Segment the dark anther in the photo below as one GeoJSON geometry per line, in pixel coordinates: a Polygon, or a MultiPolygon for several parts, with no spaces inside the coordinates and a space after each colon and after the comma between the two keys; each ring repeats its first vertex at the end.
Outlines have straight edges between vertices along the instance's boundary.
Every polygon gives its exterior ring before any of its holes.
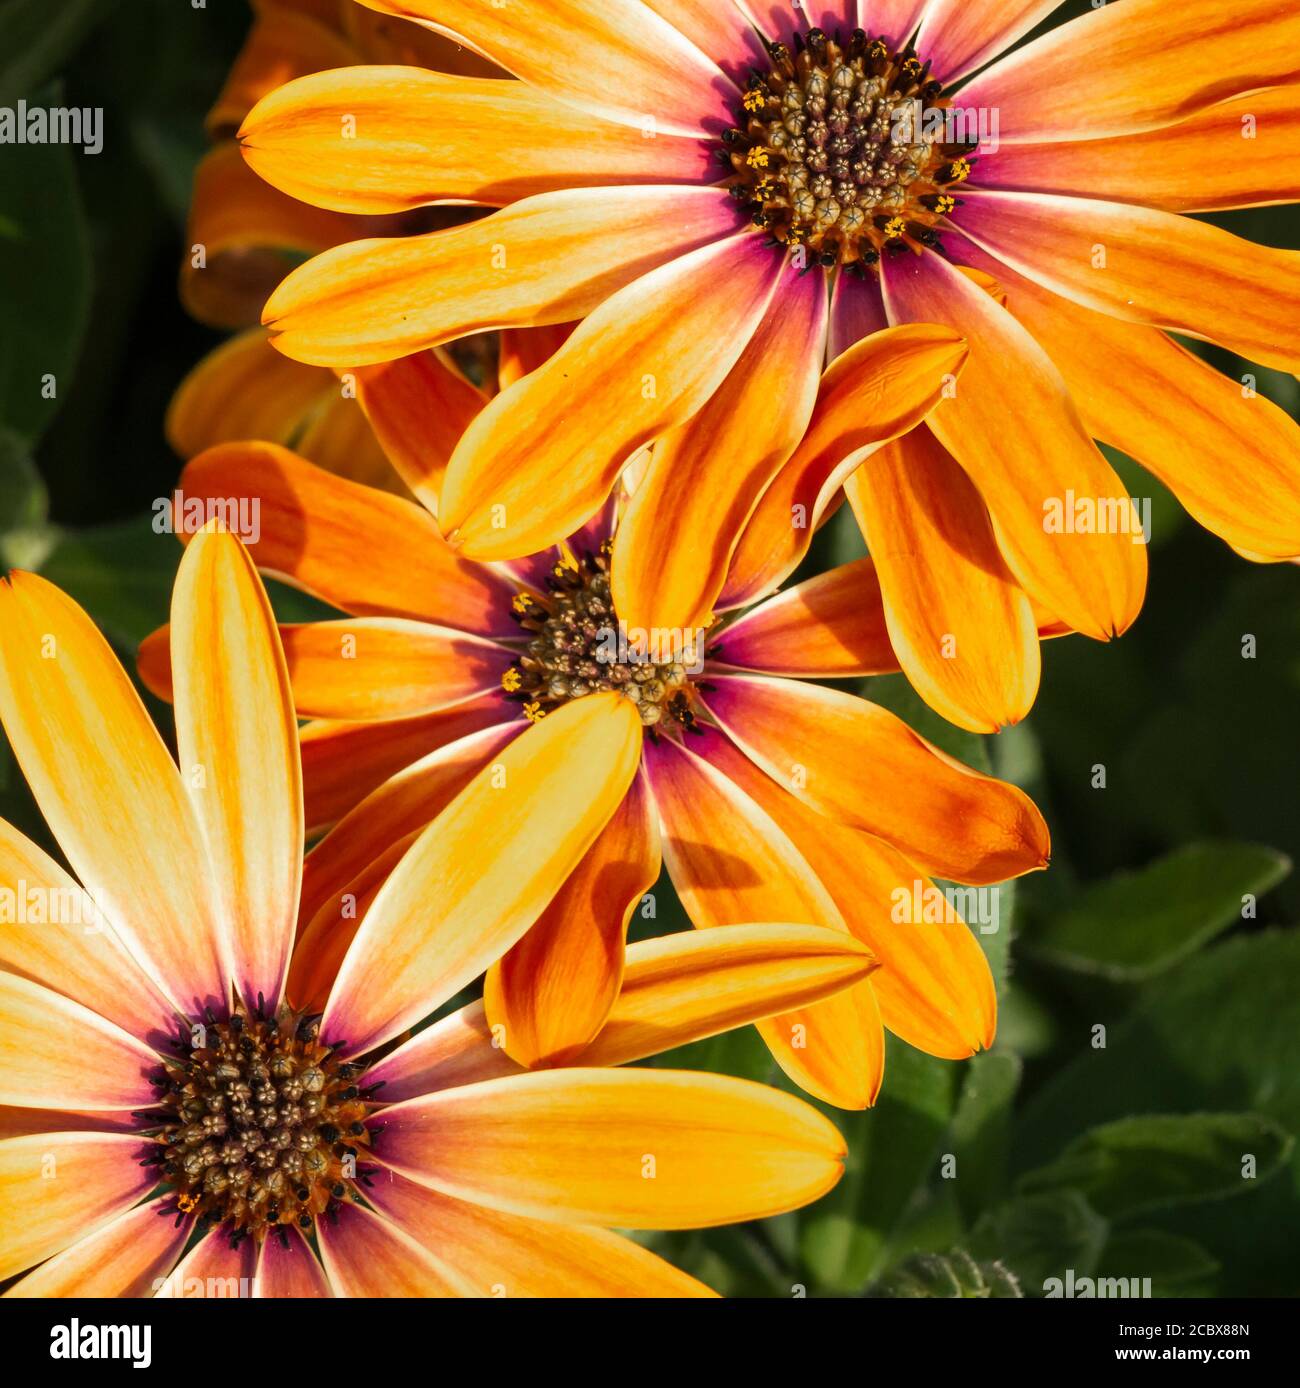
{"type": "Polygon", "coordinates": [[[349,1128],[349,1133],[354,1136],[361,1136],[365,1131],[365,1125],[358,1121],[352,1123],[349,1128]]]}

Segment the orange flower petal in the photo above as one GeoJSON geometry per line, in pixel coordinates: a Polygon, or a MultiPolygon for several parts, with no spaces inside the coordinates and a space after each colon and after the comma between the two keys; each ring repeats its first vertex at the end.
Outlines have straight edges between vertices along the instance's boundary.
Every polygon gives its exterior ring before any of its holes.
{"type": "Polygon", "coordinates": [[[331,474],[409,499],[410,493],[381,446],[355,395],[348,392],[359,388],[354,377],[341,388],[337,380],[322,395],[307,427],[293,441],[294,448],[302,457],[331,474]]]}
{"type": "Polygon", "coordinates": [[[1300,314],[1300,252],[1261,246],[1198,220],[1156,210],[1088,199],[1044,195],[972,191],[962,212],[961,228],[972,240],[1018,272],[1086,306],[1122,318],[1211,340],[1252,360],[1290,372],[1300,371],[1300,348],[1295,335],[1279,328],[1300,314]]]}
{"type": "Polygon", "coordinates": [[[340,968],[366,915],[386,881],[418,837],[418,831],[413,831],[387,846],[380,855],[367,863],[346,885],[346,889],[327,900],[315,914],[302,913],[303,924],[293,958],[287,991],[295,1007],[305,1012],[320,1013],[326,1006],[340,968]]]}
{"type": "Polygon", "coordinates": [[[690,418],[722,384],[762,320],[782,272],[782,260],[754,235],[743,234],[677,259],[636,281],[593,312],[545,365],[497,397],[469,428],[447,467],[440,516],[445,533],[468,554],[480,559],[507,558],[534,553],[560,540],[587,521],[605,499],[627,460],[647,443],[690,418]],[[573,390],[580,381],[583,410],[573,409],[573,390]]]}
{"type": "Polygon", "coordinates": [[[1139,204],[1172,212],[1204,211],[1300,201],[1300,86],[1292,85],[1253,92],[1207,107],[1182,121],[1153,131],[1104,139],[1040,144],[1008,144],[979,166],[980,187],[1016,191],[1054,193],[1139,204]]]}
{"type": "Polygon", "coordinates": [[[388,778],[429,753],[487,727],[516,719],[516,708],[506,702],[495,692],[439,712],[377,723],[357,723],[317,720],[300,728],[307,833],[313,837],[331,826],[388,778]]]}
{"type": "Polygon", "coordinates": [[[374,65],[316,72],[272,91],[251,110],[239,134],[244,157],[257,174],[282,192],[317,206],[350,213],[391,213],[445,200],[503,206],[530,196],[566,188],[634,184],[712,182],[717,168],[709,141],[664,134],[649,139],[640,128],[596,119],[520,81],[459,77],[418,68],[374,65]]]}
{"type": "Polygon", "coordinates": [[[185,1218],[177,1227],[173,1219],[161,1218],[157,1202],[147,1203],[117,1217],[105,1227],[77,1241],[8,1289],[7,1298],[136,1298],[152,1296],[176,1264],[191,1233],[193,1221],[185,1218]]]}
{"type": "Polygon", "coordinates": [[[434,1250],[468,1279],[479,1295],[495,1297],[712,1297],[710,1289],[632,1241],[602,1229],[521,1218],[447,1196],[388,1172],[367,1193],[377,1210],[426,1248],[434,1250]]]}
{"type": "Polygon", "coordinates": [[[716,65],[667,22],[638,0],[512,0],[508,7],[485,6],[478,0],[364,0],[368,7],[419,20],[439,32],[465,40],[474,49],[533,86],[581,110],[641,129],[652,118],[651,130],[694,136],[714,133],[718,122],[731,123],[735,88],[723,78],[716,65]]]}
{"type": "Polygon", "coordinates": [[[297,912],[304,837],[301,774],[293,696],[272,609],[249,555],[232,535],[207,531],[193,538],[181,562],[172,599],[171,644],[178,754],[214,871],[235,986],[247,1002],[264,995],[273,1010],[278,1001],[288,965],[297,912]]]}
{"type": "Polygon", "coordinates": [[[616,533],[611,576],[613,604],[629,629],[665,628],[685,633],[707,625],[726,578],[731,553],[761,494],[798,445],[814,408],[825,347],[827,298],[823,277],[787,264],[762,319],[730,373],[696,415],[656,442],[649,473],[635,490],[616,533]],[[665,537],[690,535],[690,544],[664,543],[665,537]]]}
{"type": "Polygon", "coordinates": [[[255,1295],[259,1298],[331,1298],[334,1294],[323,1269],[312,1250],[295,1228],[287,1229],[288,1247],[282,1246],[278,1238],[266,1238],[261,1246],[255,1279],[255,1295]]]}
{"type": "Polygon", "coordinates": [[[390,1220],[351,1202],[340,1207],[337,1224],[318,1221],[317,1234],[325,1275],[336,1296],[352,1298],[393,1297],[462,1297],[476,1294],[468,1281],[390,1220]]]}
{"type": "MultiPolygon", "coordinates": [[[[807,925],[738,924],[670,935],[628,945],[621,990],[601,1031],[580,1058],[584,1065],[620,1065],[821,1001],[864,977],[877,965],[872,955],[842,931],[807,925]]],[[[441,1089],[516,1073],[521,1069],[506,1054],[499,1029],[490,1028],[481,1002],[470,1004],[417,1034],[369,1071],[371,1082],[385,1081],[385,1100],[393,1102],[441,1089]]]]}
{"type": "Polygon", "coordinates": [[[1032,606],[1002,560],[983,501],[964,472],[927,428],[922,427],[887,446],[845,481],[845,491],[875,562],[890,636],[905,674],[927,703],[948,720],[975,733],[991,733],[1026,716],[1037,693],[1041,666],[1038,634],[1032,606]]]}
{"type": "Polygon", "coordinates": [[[253,104],[266,94],[302,75],[357,62],[357,52],[342,36],[314,18],[277,5],[256,9],[251,29],[206,120],[208,134],[215,138],[233,133],[253,104]]]}
{"type": "Polygon", "coordinates": [[[878,965],[874,956],[842,930],[813,925],[735,924],[659,937],[630,946],[624,985],[603,1029],[581,1057],[586,1065],[621,1065],[742,1026],[815,1004],[866,978],[878,965]]]}
{"type": "Polygon", "coordinates": [[[227,985],[225,942],[206,847],[182,778],[124,670],[86,614],[57,588],[36,576],[16,571],[0,589],[0,716],[32,793],[71,867],[141,967],[182,1013],[225,1000],[227,985]]]}
{"type": "Polygon", "coordinates": [[[590,849],[533,926],[488,972],[483,991],[486,1015],[511,1058],[526,1067],[562,1063],[579,1054],[599,1032],[619,994],[624,968],[624,944],[630,915],[659,875],[660,859],[657,822],[644,785],[637,779],[590,849]]]}
{"type": "Polygon", "coordinates": [[[596,694],[562,707],[504,749],[424,832],[385,883],[361,925],[336,980],[322,1023],[323,1034],[345,1038],[356,1053],[374,1048],[430,1012],[500,957],[531,925],[582,858],[621,801],[637,769],[642,728],[632,704],[618,696],[596,694]]]}
{"type": "MultiPolygon", "coordinates": [[[[253,1239],[244,1239],[237,1247],[231,1248],[229,1227],[218,1226],[202,1237],[182,1260],[170,1269],[155,1294],[162,1299],[248,1298],[254,1295],[257,1247],[253,1239]]],[[[155,1222],[167,1230],[174,1222],[155,1217],[155,1222]]],[[[278,1238],[271,1237],[264,1242],[278,1244],[278,1238]]],[[[192,1232],[186,1227],[185,1236],[192,1232]]]]}
{"type": "Polygon", "coordinates": [[[885,299],[892,320],[942,321],[969,339],[972,355],[952,398],[943,401],[926,422],[971,477],[989,509],[1000,548],[1018,582],[1074,628],[1101,640],[1125,630],[1136,617],[1146,589],[1146,549],[1132,540],[1141,528],[1123,485],[1087,435],[1058,371],[1024,328],[986,292],[935,254],[891,262],[883,275],[885,299]],[[1107,524],[1103,533],[1057,533],[1048,527],[1053,505],[1069,509],[1074,496],[1088,500],[1103,519],[1113,516],[1127,525],[1107,524]]]}
{"type": "Polygon", "coordinates": [[[1300,13],[1270,0],[1238,0],[1228,8],[1217,0],[1184,0],[1173,23],[1165,0],[1125,0],[1124,4],[1102,6],[1052,30],[996,63],[961,89],[961,105],[999,110],[1003,142],[1092,139],[1158,128],[1235,94],[1300,78],[1300,13]]]}
{"type": "Polygon", "coordinates": [[[429,1026],[374,1063],[367,1072],[367,1084],[385,1083],[384,1098],[389,1103],[419,1097],[434,1091],[520,1073],[521,1069],[506,1053],[499,1034],[489,1026],[481,999],[461,1008],[429,1026]]]}
{"type": "Polygon", "coordinates": [[[425,828],[496,755],[528,726],[517,717],[510,722],[495,723],[412,759],[365,797],[313,849],[305,861],[301,914],[308,921],[392,844],[425,828]]]}
{"type": "Polygon", "coordinates": [[[331,475],[283,448],[268,443],[250,442],[212,448],[192,461],[182,472],[179,489],[189,504],[209,510],[220,504],[231,508],[257,501],[257,539],[249,536],[248,549],[260,569],[355,615],[406,616],[488,636],[518,636],[509,614],[514,588],[483,566],[463,561],[448,548],[430,514],[413,503],[331,475]]]}
{"type": "Polygon", "coordinates": [[[0,967],[41,984],[83,1005],[137,1037],[146,1036],[167,1019],[168,1003],[111,932],[111,927],[98,915],[93,901],[63,869],[17,830],[0,819],[0,888],[14,895],[0,935],[0,967]]]}
{"type": "Polygon", "coordinates": [[[950,328],[917,322],[875,332],[854,344],[831,364],[823,377],[817,404],[801,444],[764,494],[734,552],[721,606],[742,605],[771,590],[796,569],[844,479],[881,445],[915,427],[953,387],[966,362],[966,346],[959,334],[950,328]]]}
{"type": "Polygon", "coordinates": [[[336,247],[293,271],[267,300],[262,321],[274,330],[277,349],[298,360],[347,368],[391,359],[490,328],[563,322],[588,315],[612,294],[659,266],[733,232],[739,221],[735,203],[720,189],[666,185],[566,190],[532,196],[486,218],[421,236],[364,240],[336,247]]]}
{"type": "Polygon", "coordinates": [[[458,440],[486,403],[486,397],[459,370],[445,352],[434,350],[354,371],[358,402],[386,455],[416,498],[436,516],[442,475],[458,440]]]}
{"type": "Polygon", "coordinates": [[[765,673],[810,678],[838,678],[896,672],[900,667],[889,638],[875,565],[867,558],[838,566],[790,588],[756,606],[721,631],[707,651],[710,661],[765,673]]]}
{"type": "Polygon", "coordinates": [[[748,17],[742,12],[743,7],[731,3],[717,4],[715,0],[644,0],[648,5],[694,43],[699,50],[712,59],[734,80],[739,81],[749,65],[763,67],[768,61],[766,50],[748,17]]]}
{"type": "MultiPolygon", "coordinates": [[[[293,701],[299,716],[332,720],[395,720],[429,711],[442,711],[499,688],[500,677],[511,661],[508,653],[498,644],[439,626],[397,618],[367,618],[283,626],[278,629],[292,683],[293,701]]],[[[174,697],[170,644],[170,625],[151,633],[140,646],[138,661],[142,680],[151,691],[169,700],[174,697]]]]}
{"type": "MultiPolygon", "coordinates": [[[[967,0],[928,0],[916,42],[916,51],[933,62],[935,76],[948,85],[999,55],[1061,5],[1064,0],[1003,0],[996,4],[971,3],[967,0]]],[[[964,106],[965,102],[959,97],[955,105],[964,106]]]]}
{"type": "Polygon", "coordinates": [[[257,324],[265,299],[300,255],[313,254],[356,236],[363,230],[354,219],[306,205],[275,190],[247,168],[235,144],[220,144],[203,157],[196,170],[185,240],[190,252],[182,260],[179,293],[187,313],[205,323],[219,328],[242,328],[257,324]]]}
{"type": "Polygon", "coordinates": [[[961,1059],[993,1044],[998,1006],[992,975],[984,953],[957,910],[935,910],[935,890],[928,877],[880,839],[834,822],[806,808],[735,747],[727,744],[713,754],[717,766],[771,815],[806,858],[831,893],[851,933],[869,947],[879,964],[870,981],[885,1026],[910,1044],[941,1058],[961,1059]]]}
{"type": "Polygon", "coordinates": [[[1126,322],[1081,307],[1003,268],[1009,307],[1057,363],[1091,433],[1135,458],[1159,477],[1200,523],[1239,549],[1280,560],[1300,555],[1300,426],[1270,400],[1224,375],[1158,330],[1126,322]],[[1130,364],[1131,368],[1097,373],[1086,365],[1099,360],[1130,364]]]}
{"type": "Polygon", "coordinates": [[[530,328],[507,328],[502,330],[499,337],[498,388],[504,390],[549,360],[569,338],[577,326],[576,321],[530,328]]]}
{"type": "Polygon", "coordinates": [[[184,378],[168,405],[165,427],[168,442],[179,456],[187,459],[214,445],[238,439],[262,439],[282,444],[290,444],[322,397],[334,384],[333,375],[324,369],[306,366],[276,353],[263,329],[257,327],[235,336],[206,355],[184,378]]]}
{"type": "Polygon", "coordinates": [[[284,626],[281,630],[297,710],[302,717],[354,720],[381,720],[437,711],[498,687],[514,653],[496,643],[444,627],[397,618],[364,618],[284,626]]]}
{"type": "MultiPolygon", "coordinates": [[[[844,922],[831,897],[801,854],[766,813],[706,760],[672,742],[646,748],[646,766],[663,825],[664,855],[675,888],[693,924],[705,928],[756,921],[810,923],[844,931],[844,922]]],[[[875,1100],[883,1068],[883,1039],[867,981],[824,1000],[763,1021],[758,1028],[781,1068],[812,1095],[843,1108],[863,1108],[875,1100]]],[[[721,739],[717,733],[709,733],[709,742],[721,739]]]]}
{"type": "Polygon", "coordinates": [[[56,1130],[0,1140],[0,1205],[8,1214],[0,1224],[0,1278],[8,1278],[57,1253],[109,1223],[134,1205],[156,1184],[156,1174],[137,1164],[141,1143],[140,1135],[56,1130]]]}
{"type": "Polygon", "coordinates": [[[995,883],[1047,865],[1049,831],[1032,800],[1014,786],[980,774],[938,751],[887,710],[844,692],[801,682],[758,676],[718,677],[707,699],[708,708],[732,739],[767,773],[806,804],[834,820],[879,836],[937,876],[964,883],[995,883]],[[906,795],[884,789],[905,787],[906,795]]]}
{"type": "Polygon", "coordinates": [[[842,1175],[843,1141],[835,1127],[805,1102],[764,1086],[720,1076],[634,1069],[566,1069],[536,1072],[439,1092],[385,1109],[384,1161],[405,1176],[446,1194],[501,1211],[539,1219],[628,1228],[694,1228],[764,1217],[800,1206],[827,1192],[842,1175]]]}
{"type": "Polygon", "coordinates": [[[158,1057],[146,1044],[81,1004],[21,977],[0,972],[0,1103],[38,1107],[63,1107],[110,1111],[147,1107],[153,1102],[154,1090],[146,1076],[159,1068],[158,1057]]]}

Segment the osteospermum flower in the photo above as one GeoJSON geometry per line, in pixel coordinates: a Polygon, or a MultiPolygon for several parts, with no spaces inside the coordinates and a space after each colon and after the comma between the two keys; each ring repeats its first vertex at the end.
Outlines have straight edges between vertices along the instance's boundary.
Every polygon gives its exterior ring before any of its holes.
{"type": "MultiPolygon", "coordinates": [[[[0,822],[0,1280],[26,1271],[8,1295],[182,1295],[699,1294],[707,1289],[606,1227],[690,1227],[778,1212],[815,1198],[836,1182],[844,1149],[836,1129],[802,1101],[755,1084],[704,1075],[640,1069],[513,1073],[471,1006],[395,1047],[412,1025],[469,982],[531,923],[629,784],[639,752],[635,715],[611,695],[575,732],[585,766],[572,766],[547,727],[509,747],[411,844],[331,968],[323,1009],[303,1009],[291,982],[320,941],[293,941],[304,834],[297,729],[271,610],[247,556],[232,537],[207,530],[192,542],[176,581],[172,629],[179,767],[160,740],[127,677],[85,614],[49,583],[21,572],[0,586],[0,715],[21,767],[80,884],[14,828],[0,822]]],[[[658,941],[629,963],[626,989],[592,1050],[611,1066],[841,988],[872,968],[868,953],[842,933],[808,926],[743,926],[690,953],[658,941]]]]}
{"type": "MultiPolygon", "coordinates": [[[[295,81],[259,102],[240,131],[246,159],[279,189],[323,207],[372,212],[461,199],[502,209],[466,227],[424,238],[339,247],[293,272],[268,302],[265,317],[287,355],[343,366],[397,356],[490,325],[585,320],[552,362],[499,397],[466,435],[449,466],[440,521],[466,555],[499,559],[554,543],[591,513],[638,446],[659,439],[649,479],[659,504],[619,532],[612,571],[616,600],[638,625],[689,626],[712,608],[735,534],[745,525],[747,581],[791,571],[808,536],[790,523],[789,490],[770,485],[804,432],[823,360],[886,322],[946,323],[970,343],[962,384],[928,424],[862,470],[857,500],[902,663],[921,689],[944,679],[933,631],[978,646],[991,611],[1015,688],[1032,603],[1071,628],[1102,639],[1129,626],[1143,601],[1147,557],[1123,486],[1092,440],[1116,445],[1152,469],[1202,522],[1249,556],[1278,559],[1300,554],[1300,435],[1284,413],[1188,354],[1167,332],[1204,338],[1268,366],[1296,370],[1300,256],[1246,241],[1181,213],[1295,199],[1292,139],[1300,16],[1275,0],[1190,0],[1172,15],[1163,0],[1108,3],[1002,56],[1057,5],[1051,0],[828,0],[795,8],[781,0],[516,0],[501,8],[465,0],[366,0],[463,39],[521,81],[455,80],[410,68],[361,67],[295,81]],[[688,519],[702,560],[645,605],[625,575],[653,562],[688,519]]],[[[1016,707],[1010,691],[992,711],[946,688],[935,705],[973,728],[1016,707]]]]}
{"type": "MultiPolygon", "coordinates": [[[[955,910],[915,912],[911,903],[938,898],[929,876],[987,885],[1045,865],[1049,835],[1034,805],[1016,788],[975,773],[937,752],[881,707],[805,681],[896,670],[871,560],[839,568],[723,622],[658,643],[642,641],[621,619],[609,572],[620,517],[610,506],[559,548],[514,565],[473,564],[446,545],[428,509],[317,469],[284,448],[256,441],[212,448],[184,469],[180,490],[205,504],[257,503],[260,532],[250,549],[256,564],[353,616],[281,627],[302,731],[309,832],[330,830],[306,859],[301,938],[319,945],[291,980],[303,1000],[319,1000],[356,924],[348,915],[374,895],[413,835],[503,748],[526,740],[563,717],[575,728],[614,699],[642,729],[641,772],[547,912],[488,975],[485,1006],[511,1057],[528,1066],[576,1059],[594,1039],[619,993],[628,921],[665,862],[693,923],[704,927],[763,919],[805,921],[852,932],[882,962],[878,973],[831,999],[763,1023],[763,1037],[786,1072],[813,1094],[848,1108],[871,1103],[882,1080],[884,1025],[927,1051],[956,1059],[992,1042],[996,996],[984,954],[955,910]]],[[[357,373],[357,388],[388,451],[415,495],[434,509],[441,475],[425,442],[434,419],[444,438],[456,409],[444,362],[418,358],[357,373]]],[[[860,447],[893,437],[932,402],[942,359],[954,363],[955,339],[908,328],[878,335],[856,349],[896,367],[880,344],[931,360],[928,370],[884,373],[901,389],[873,397],[878,417],[857,420],[860,447]]],[[[165,698],[171,689],[166,632],[141,647],[141,676],[165,698]]],[[[556,755],[580,777],[584,755],[576,745],[556,755]]],[[[674,543],[690,554],[695,537],[683,530],[674,543]]]]}

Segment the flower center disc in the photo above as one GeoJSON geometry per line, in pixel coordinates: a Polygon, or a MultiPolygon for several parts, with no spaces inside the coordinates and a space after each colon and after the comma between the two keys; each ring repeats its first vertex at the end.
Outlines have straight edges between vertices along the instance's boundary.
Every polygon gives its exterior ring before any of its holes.
{"type": "Polygon", "coordinates": [[[295,1223],[305,1230],[338,1201],[349,1198],[349,1182],[356,1178],[357,1145],[369,1146],[365,1099],[355,1082],[365,1067],[337,1060],[334,1049],[319,1042],[317,1020],[284,1010],[275,1018],[237,1008],[226,1021],[209,1014],[175,1045],[179,1055],[155,1081],[161,1092],[155,1112],[142,1115],[156,1148],[148,1159],[177,1193],[178,1210],[198,1213],[201,1228],[225,1222],[237,1241],[246,1234],[261,1239],[270,1228],[295,1223]]]}
{"type": "Polygon", "coordinates": [[[598,554],[577,556],[568,551],[549,576],[546,596],[523,590],[514,599],[514,618],[531,635],[524,652],[507,671],[501,682],[508,696],[522,703],[527,717],[537,722],[553,707],[595,692],[615,691],[635,704],[645,727],[676,725],[691,731],[696,725],[689,673],[694,667],[694,651],[683,651],[679,658],[660,662],[629,649],[617,619],[610,592],[609,547],[608,541],[598,554]]]}
{"type": "Polygon", "coordinates": [[[936,223],[960,202],[947,190],[969,176],[971,142],[946,143],[942,84],[929,78],[929,69],[909,49],[897,54],[887,43],[858,28],[843,45],[814,27],[794,37],[794,51],[779,42],[769,45],[771,67],[766,75],[753,75],[738,110],[737,125],[722,136],[732,170],[731,195],[750,209],[756,226],[769,232],[780,247],[806,246],[816,264],[860,267],[877,263],[881,254],[939,245],[936,223]]]}

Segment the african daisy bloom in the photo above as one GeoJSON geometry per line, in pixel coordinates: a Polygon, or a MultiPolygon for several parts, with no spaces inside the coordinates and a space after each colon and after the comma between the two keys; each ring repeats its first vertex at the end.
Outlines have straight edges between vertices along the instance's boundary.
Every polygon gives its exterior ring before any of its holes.
{"type": "MultiPolygon", "coordinates": [[[[690,1227],[777,1213],[818,1197],[838,1179],[843,1146],[836,1129],[803,1101],[748,1082],[673,1071],[593,1068],[517,1073],[468,1007],[405,1041],[403,1036],[517,940],[583,854],[636,771],[640,727],[630,707],[612,696],[566,716],[586,769],[574,768],[547,727],[507,748],[403,853],[330,972],[324,1008],[305,1011],[292,982],[315,942],[294,939],[304,831],[296,724],[272,613],[250,561],[233,537],[208,529],[192,541],[176,581],[171,626],[179,766],[170,756],[123,671],[86,615],[52,585],[23,572],[0,585],[0,713],[20,766],[79,883],[19,832],[0,822],[0,880],[9,903],[0,940],[0,1279],[27,1271],[9,1296],[201,1294],[209,1279],[248,1278],[259,1295],[705,1294],[708,1290],[608,1228],[690,1227]]],[[[870,954],[842,933],[807,925],[744,925],[692,950],[656,941],[629,961],[625,990],[591,1051],[607,1067],[831,993],[870,972],[870,954]]]]}
{"type": "MultiPolygon", "coordinates": [[[[993,1040],[995,989],[982,950],[956,912],[902,927],[897,905],[934,893],[930,876],[987,885],[1045,866],[1050,840],[1039,812],[1019,789],[976,773],[937,752],[887,711],[853,695],[806,682],[897,670],[871,561],[841,567],[650,653],[635,649],[612,592],[609,563],[622,517],[612,504],[558,548],[513,564],[475,564],[446,544],[433,517],[440,477],[427,439],[435,426],[444,440],[465,400],[464,384],[435,353],[355,373],[371,421],[413,494],[428,507],[339,478],[268,442],[228,443],[188,463],[179,490],[202,504],[257,503],[261,532],[249,549],[256,564],[351,616],[281,627],[302,734],[309,833],[329,830],[305,860],[301,938],[320,947],[292,981],[304,1005],[315,1005],[355,927],[344,908],[369,901],[409,842],[486,763],[543,732],[560,748],[557,717],[575,729],[614,701],[636,715],[641,771],[617,805],[604,805],[604,829],[542,917],[487,975],[484,1005],[511,1058],[527,1066],[580,1059],[618,998],[628,922],[664,864],[695,926],[779,919],[850,931],[880,960],[878,972],[832,999],[764,1022],[760,1030],[781,1067],[810,1093],[846,1108],[872,1103],[882,1080],[884,1026],[933,1054],[961,1059],[993,1040]]],[[[929,365],[912,373],[886,370],[899,391],[867,393],[879,417],[857,424],[862,444],[894,437],[932,405],[944,365],[957,366],[961,348],[951,334],[911,326],[876,335],[855,350],[890,364],[915,357],[929,365]]],[[[169,635],[161,631],[141,646],[139,671],[152,690],[170,696],[169,635]]]]}
{"type": "Polygon", "coordinates": [[[1198,520],[1250,557],[1284,560],[1300,554],[1297,426],[1267,400],[1220,375],[1166,334],[1201,337],[1268,366],[1296,371],[1300,255],[1250,243],[1182,213],[1293,200],[1300,14],[1275,0],[1190,0],[1172,16],[1163,0],[1124,0],[1098,7],[1008,54],[1006,50],[1058,7],[1052,0],[824,0],[796,8],[782,0],[517,0],[366,0],[463,40],[515,75],[517,82],[445,78],[409,67],[360,67],[296,80],[258,103],[239,132],[246,160],[278,189],[324,208],[378,212],[461,199],[500,209],[476,223],[428,237],[337,247],[293,272],[269,299],[264,317],[286,355],[340,367],[390,358],[488,326],[584,320],[552,362],[496,399],[461,442],[447,472],[439,523],[466,555],[503,559],[553,544],[589,516],[638,447],[657,440],[647,483],[656,503],[620,529],[612,565],[615,602],[633,625],[688,628],[714,611],[737,534],[744,536],[732,579],[753,588],[794,569],[809,532],[790,522],[791,483],[776,485],[808,422],[823,362],[884,323],[947,324],[970,345],[961,385],[921,429],[861,468],[855,504],[873,554],[900,663],[937,709],[979,731],[1023,714],[1023,665],[1041,614],[1100,640],[1127,628],[1144,598],[1147,560],[1124,488],[1093,439],[1117,446],[1157,473],[1198,520]],[[698,545],[649,595],[634,580],[688,523],[698,545]],[[958,686],[933,644],[936,629],[983,658],[979,678],[958,686]],[[1060,534],[1047,515],[1074,497],[1110,521],[1060,534]],[[996,141],[974,144],[996,117],[996,141]]]}

